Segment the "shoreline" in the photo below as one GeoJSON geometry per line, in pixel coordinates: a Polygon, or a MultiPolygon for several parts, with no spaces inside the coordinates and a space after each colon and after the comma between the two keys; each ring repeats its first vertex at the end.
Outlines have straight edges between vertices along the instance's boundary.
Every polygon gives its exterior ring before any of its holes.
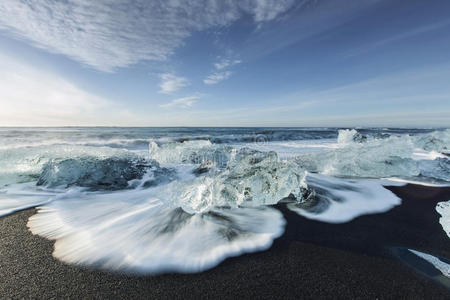
{"type": "Polygon", "coordinates": [[[142,276],[107,272],[64,264],[51,257],[54,242],[31,234],[26,227],[27,219],[36,212],[34,208],[22,211],[0,218],[0,273],[3,280],[0,284],[0,296],[8,298],[30,297],[49,298],[114,297],[141,298],[145,297],[172,298],[208,298],[217,297],[224,298],[247,297],[270,298],[368,298],[450,298],[450,289],[403,262],[391,251],[392,247],[410,248],[450,259],[450,240],[446,235],[439,223],[439,215],[434,209],[437,202],[450,200],[450,188],[442,188],[407,185],[402,187],[388,187],[402,199],[402,204],[385,213],[361,216],[347,223],[339,224],[330,224],[303,218],[285,208],[281,203],[274,206],[282,211],[287,222],[286,231],[268,250],[229,258],[214,268],[197,274],[168,274],[152,276],[142,276]]]}

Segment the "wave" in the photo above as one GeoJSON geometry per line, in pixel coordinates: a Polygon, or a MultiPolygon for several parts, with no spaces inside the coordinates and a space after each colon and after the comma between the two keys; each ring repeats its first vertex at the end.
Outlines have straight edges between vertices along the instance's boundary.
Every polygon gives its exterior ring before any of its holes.
{"type": "MultiPolygon", "coordinates": [[[[52,159],[68,159],[83,156],[105,157],[127,155],[131,152],[147,159],[149,147],[151,156],[159,162],[173,164],[190,162],[194,164],[209,161],[225,166],[232,155],[232,151],[247,147],[266,152],[275,151],[284,159],[296,158],[301,167],[310,171],[339,176],[382,177],[402,177],[406,178],[422,176],[444,181],[449,180],[448,153],[450,145],[450,130],[441,130],[425,134],[405,135],[393,135],[397,131],[390,130],[391,133],[368,131],[344,130],[337,131],[333,129],[321,130],[260,130],[251,135],[248,130],[234,130],[232,135],[237,137],[238,144],[216,143],[210,139],[213,135],[183,138],[183,142],[175,142],[177,136],[157,137],[151,139],[137,138],[138,131],[128,136],[123,132],[120,139],[110,134],[106,135],[107,140],[97,139],[100,133],[90,134],[86,133],[80,137],[69,139],[55,138],[55,140],[64,140],[66,144],[43,143],[38,146],[17,146],[14,134],[6,139],[5,148],[0,149],[0,186],[13,183],[33,181],[39,176],[45,164],[52,159]],[[293,135],[315,135],[316,140],[290,140],[293,135]],[[246,144],[239,138],[248,134],[255,138],[246,144]],[[332,132],[338,142],[328,139],[332,132]],[[276,142],[277,138],[271,138],[271,135],[277,135],[282,142],[276,142]],[[258,135],[263,140],[258,140],[258,135]],[[153,149],[158,149],[154,154],[153,149]]],[[[29,139],[29,133],[19,140],[19,144],[29,139]]],[[[214,134],[223,134],[225,129],[217,130],[214,134]]],[[[38,130],[37,135],[44,134],[38,130]]],[[[76,130],[75,135],[81,134],[76,130]]],[[[41,143],[40,139],[34,138],[41,143]]]]}
{"type": "Polygon", "coordinates": [[[21,141],[17,141],[0,146],[0,150],[16,149],[37,147],[64,146],[74,146],[103,147],[107,147],[124,149],[131,150],[137,150],[148,149],[149,139],[119,139],[97,140],[96,139],[88,140],[73,141],[65,139],[52,138],[44,140],[38,139],[34,141],[26,140],[21,141]]]}
{"type": "MultiPolygon", "coordinates": [[[[53,255],[64,262],[119,271],[155,274],[176,271],[186,273],[202,271],[213,267],[228,257],[266,249],[284,232],[285,221],[281,212],[265,204],[280,202],[272,193],[265,193],[260,189],[255,195],[264,200],[246,202],[235,198],[224,198],[227,193],[219,193],[223,198],[205,197],[204,191],[208,189],[198,184],[200,179],[206,180],[206,176],[184,180],[188,183],[182,187],[170,184],[149,189],[140,189],[111,192],[88,192],[78,190],[57,201],[50,202],[38,208],[38,213],[29,219],[28,226],[33,233],[56,241],[53,255]]],[[[298,201],[303,204],[311,199],[308,195],[322,195],[321,202],[310,205],[308,209],[296,206],[294,210],[305,216],[328,222],[342,222],[363,214],[385,211],[391,207],[399,204],[399,199],[394,197],[379,184],[355,181],[335,181],[329,178],[312,176],[309,180],[309,192],[305,191],[296,199],[291,198],[287,201],[298,201]],[[323,206],[324,195],[339,196],[338,204],[323,206]],[[370,194],[382,192],[380,197],[370,194]],[[373,196],[369,200],[366,193],[373,196]],[[377,203],[380,198],[383,202],[377,203]]],[[[280,192],[277,197],[289,194],[280,192]]],[[[206,181],[214,185],[214,181],[206,181]]]]}
{"type": "MultiPolygon", "coordinates": [[[[305,177],[305,171],[291,162],[280,160],[275,152],[262,152],[250,149],[242,149],[235,152],[224,168],[215,167],[199,175],[194,174],[195,166],[177,171],[177,179],[166,184],[149,187],[139,183],[133,189],[114,191],[98,191],[73,187],[52,197],[38,208],[38,213],[30,218],[28,225],[32,232],[56,241],[54,256],[65,262],[123,271],[155,274],[165,272],[198,272],[215,266],[227,257],[267,249],[277,237],[283,233],[285,221],[281,213],[268,205],[276,204],[282,199],[298,205],[288,207],[305,216],[328,222],[342,222],[363,214],[385,211],[400,202],[378,183],[355,180],[340,180],[312,174],[305,177]]],[[[103,170],[105,161],[100,160],[92,165],[103,170]]],[[[75,163],[77,167],[84,169],[84,161],[75,163]]],[[[72,179],[85,178],[77,174],[72,179]]],[[[55,176],[64,180],[67,176],[55,176]]],[[[146,181],[145,176],[138,182],[146,181]]],[[[70,161],[69,166],[73,166],[74,161],[70,161]]]]}
{"type": "Polygon", "coordinates": [[[393,177],[416,178],[420,180],[420,177],[446,182],[450,181],[450,167],[448,158],[443,155],[433,156],[431,152],[444,152],[450,145],[450,130],[442,131],[426,135],[408,136],[398,136],[362,138],[358,132],[354,130],[339,131],[339,147],[331,151],[307,154],[296,157],[295,161],[303,168],[310,171],[335,176],[361,177],[378,178],[393,177]],[[426,148],[431,154],[427,156],[422,154],[426,148]],[[417,151],[423,155],[418,158],[417,151]]]}
{"type": "Polygon", "coordinates": [[[149,141],[153,140],[160,144],[172,142],[197,141],[209,141],[215,144],[248,143],[268,141],[306,140],[311,139],[316,140],[326,138],[336,138],[337,130],[333,128],[222,128],[30,128],[14,129],[0,128],[0,140],[4,143],[0,144],[0,149],[14,149],[28,147],[51,146],[65,146],[70,145],[121,148],[131,150],[140,150],[148,148],[149,141]]]}
{"type": "MultiPolygon", "coordinates": [[[[284,205],[301,216],[323,222],[342,223],[366,214],[381,213],[401,204],[401,200],[384,186],[405,184],[379,179],[389,177],[422,182],[438,182],[450,184],[450,165],[446,154],[450,140],[450,130],[410,135],[359,130],[328,130],[336,136],[333,141],[322,138],[329,135],[327,130],[320,131],[323,137],[317,142],[296,141],[229,144],[202,138],[211,136],[206,130],[196,137],[187,139],[185,130],[179,129],[183,140],[175,141],[180,136],[156,137],[146,140],[148,151],[144,153],[111,146],[71,145],[38,146],[0,149],[0,216],[28,207],[39,206],[37,214],[30,218],[28,225],[32,232],[56,241],[54,256],[65,262],[114,270],[144,273],[181,272],[197,272],[213,267],[228,257],[265,249],[284,231],[285,222],[282,213],[271,205],[284,205]],[[304,147],[318,149],[305,154],[304,147]],[[280,154],[280,149],[288,149],[289,155],[280,154]]],[[[240,139],[249,132],[217,130],[213,135],[231,141],[236,133],[240,139]]],[[[440,203],[436,209],[442,216],[440,222],[448,234],[447,203],[440,203]]],[[[266,135],[290,138],[301,131],[283,132],[275,130],[262,130],[266,135]]],[[[108,133],[104,138],[112,139],[108,133]]]]}
{"type": "Polygon", "coordinates": [[[16,184],[8,187],[8,189],[0,191],[0,216],[8,215],[15,212],[47,203],[53,200],[58,193],[50,190],[44,190],[36,188],[35,182],[28,183],[16,184]]]}
{"type": "Polygon", "coordinates": [[[289,203],[288,208],[302,216],[312,219],[330,223],[343,223],[365,214],[369,214],[385,212],[396,206],[401,204],[401,199],[383,186],[404,185],[395,183],[377,180],[349,179],[345,179],[329,177],[317,174],[308,174],[306,177],[306,182],[310,191],[309,196],[296,202],[289,203]]]}
{"type": "Polygon", "coordinates": [[[149,157],[161,163],[172,164],[201,164],[210,161],[217,165],[224,166],[226,165],[233,155],[235,149],[230,146],[217,145],[206,140],[204,141],[195,141],[173,142],[160,145],[153,141],[150,142],[149,147],[149,157]]]}
{"type": "Polygon", "coordinates": [[[166,202],[148,196],[148,190],[107,194],[98,194],[80,197],[75,195],[70,199],[53,202],[39,209],[38,213],[29,219],[28,226],[33,233],[56,241],[53,256],[65,262],[98,267],[113,270],[154,274],[174,271],[187,273],[203,271],[216,265],[228,257],[250,252],[267,249],[271,245],[273,240],[283,233],[285,222],[280,212],[268,207],[246,208],[214,208],[203,213],[190,214],[179,208],[169,206],[166,202]]]}

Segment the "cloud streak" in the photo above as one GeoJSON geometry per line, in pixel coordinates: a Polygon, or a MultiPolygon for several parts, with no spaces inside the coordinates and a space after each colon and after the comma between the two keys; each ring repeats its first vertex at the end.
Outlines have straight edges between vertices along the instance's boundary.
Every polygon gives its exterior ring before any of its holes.
{"type": "Polygon", "coordinates": [[[239,60],[232,60],[227,59],[223,60],[214,64],[214,66],[217,70],[221,70],[232,66],[238,64],[239,64],[243,61],[239,60]]]}
{"type": "Polygon", "coordinates": [[[229,78],[232,74],[232,72],[230,71],[226,71],[224,72],[220,72],[214,73],[206,77],[203,82],[208,85],[213,85],[218,83],[229,78]]]}
{"type": "Polygon", "coordinates": [[[242,63],[242,61],[240,60],[223,59],[218,62],[214,64],[214,68],[218,71],[207,76],[203,81],[203,83],[209,85],[213,85],[225,80],[229,78],[233,73],[230,71],[226,71],[226,69],[228,69],[234,66],[235,65],[242,63]]]}
{"type": "Polygon", "coordinates": [[[199,97],[197,96],[189,96],[191,97],[186,97],[175,99],[171,101],[168,103],[160,105],[160,107],[165,108],[189,108],[193,106],[198,101],[199,97]]]}
{"type": "Polygon", "coordinates": [[[165,73],[165,74],[160,75],[161,80],[160,87],[160,91],[158,92],[162,93],[169,94],[177,91],[189,85],[189,81],[186,78],[177,76],[169,73],[165,73]]]}
{"type": "Polygon", "coordinates": [[[152,1],[142,0],[108,1],[104,0],[92,1],[88,0],[68,1],[44,0],[6,0],[0,2],[0,30],[6,31],[13,37],[31,42],[35,46],[53,53],[62,54],[74,60],[102,71],[110,72],[119,67],[125,67],[146,60],[164,61],[184,42],[182,41],[194,32],[203,30],[216,26],[226,26],[246,15],[252,16],[254,22],[263,22],[272,20],[293,6],[294,0],[202,0],[182,2],[176,1],[152,1]]]}

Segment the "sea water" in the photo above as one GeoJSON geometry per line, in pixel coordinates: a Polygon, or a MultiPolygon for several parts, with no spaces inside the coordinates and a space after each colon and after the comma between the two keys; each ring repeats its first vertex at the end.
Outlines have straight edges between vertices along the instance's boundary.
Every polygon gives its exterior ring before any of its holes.
{"type": "MultiPolygon", "coordinates": [[[[410,182],[428,185],[450,186],[450,129],[361,128],[357,129],[331,128],[67,128],[0,128],[0,215],[6,215],[29,207],[38,207],[38,213],[30,218],[28,226],[33,233],[56,241],[53,255],[62,261],[114,270],[148,273],[175,272],[198,272],[215,266],[227,257],[269,248],[273,241],[284,232],[285,222],[282,213],[273,206],[278,203],[306,218],[332,223],[347,222],[361,215],[384,212],[400,204],[401,200],[385,187],[410,182]]],[[[448,233],[447,204],[439,204],[438,210],[442,216],[440,222],[448,233]]]]}

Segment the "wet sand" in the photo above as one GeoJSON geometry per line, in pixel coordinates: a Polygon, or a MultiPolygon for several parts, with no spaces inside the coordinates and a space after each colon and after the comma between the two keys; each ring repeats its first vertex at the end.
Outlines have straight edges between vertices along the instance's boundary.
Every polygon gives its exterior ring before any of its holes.
{"type": "Polygon", "coordinates": [[[434,188],[409,185],[405,187],[391,187],[393,191],[403,199],[403,204],[383,214],[362,216],[348,223],[335,225],[309,220],[290,212],[281,204],[275,206],[283,212],[287,221],[286,231],[269,250],[228,259],[213,269],[197,274],[170,274],[155,276],[136,276],[110,273],[67,265],[52,258],[53,242],[31,234],[26,227],[27,219],[36,212],[32,208],[0,219],[0,298],[100,298],[234,298],[238,297],[279,298],[366,298],[450,299],[450,289],[434,280],[431,273],[427,274],[408,265],[395,249],[410,248],[450,259],[450,241],[439,224],[439,215],[434,209],[437,202],[450,200],[450,188],[434,188]]]}

